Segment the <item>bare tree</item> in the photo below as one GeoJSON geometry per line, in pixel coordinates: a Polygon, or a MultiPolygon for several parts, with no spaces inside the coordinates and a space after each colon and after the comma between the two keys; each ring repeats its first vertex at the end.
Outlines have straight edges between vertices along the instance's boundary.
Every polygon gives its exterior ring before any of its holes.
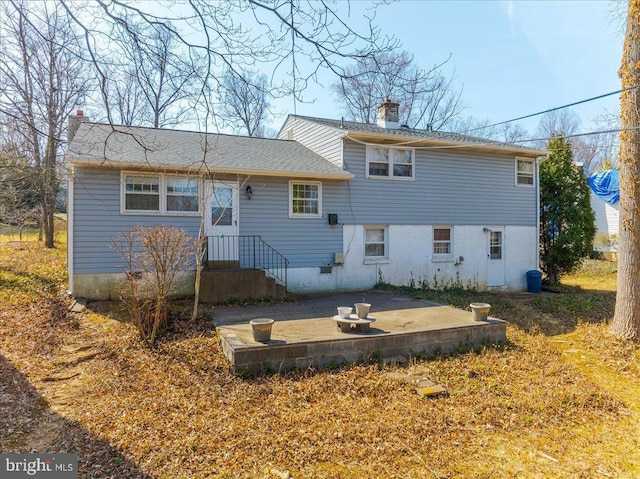
{"type": "Polygon", "coordinates": [[[220,86],[221,90],[221,115],[227,122],[231,124],[237,133],[244,132],[250,137],[265,136],[265,123],[270,115],[270,105],[268,98],[270,89],[266,75],[259,75],[255,72],[249,71],[241,75],[237,75],[228,70],[224,75],[220,86]]]}
{"type": "Polygon", "coordinates": [[[201,58],[185,52],[185,46],[172,34],[173,28],[170,22],[164,23],[158,22],[148,23],[138,18],[128,16],[124,19],[110,18],[107,24],[110,33],[91,31],[92,35],[103,35],[108,38],[111,46],[110,53],[101,51],[99,55],[90,56],[91,61],[98,65],[101,73],[101,93],[111,115],[111,119],[114,124],[151,126],[157,128],[178,125],[188,110],[185,107],[187,99],[197,96],[198,71],[201,58]]]}
{"type": "Polygon", "coordinates": [[[491,125],[489,119],[479,120],[473,117],[459,118],[451,125],[453,131],[477,137],[491,139],[508,143],[521,143],[529,138],[529,133],[521,124],[512,122],[496,125],[491,125]]]}
{"type": "Polygon", "coordinates": [[[114,113],[114,120],[117,124],[132,126],[144,125],[146,121],[150,116],[148,112],[149,106],[140,87],[134,66],[129,65],[117,66],[108,66],[106,70],[107,80],[107,97],[109,100],[111,109],[114,113]]]}
{"type": "Polygon", "coordinates": [[[34,183],[35,179],[28,161],[21,151],[20,145],[11,140],[11,136],[18,136],[14,133],[8,133],[6,125],[0,132],[0,183],[2,187],[0,191],[0,222],[14,226],[18,229],[20,242],[22,241],[24,229],[28,227],[36,227],[39,223],[39,200],[34,183]]]}
{"type": "MultiPolygon", "coordinates": [[[[120,54],[149,61],[148,51],[161,51],[160,44],[175,45],[181,59],[191,64],[198,61],[198,67],[193,76],[198,79],[191,97],[182,100],[189,105],[188,113],[190,122],[198,121],[204,129],[214,124],[217,112],[212,100],[225,70],[241,78],[243,70],[252,68],[259,63],[268,64],[273,71],[272,78],[279,77],[277,88],[279,95],[292,95],[294,102],[302,100],[302,93],[310,81],[316,81],[319,69],[327,69],[339,76],[345,76],[344,61],[367,57],[396,48],[396,41],[380,34],[370,18],[368,28],[356,32],[348,23],[348,4],[317,2],[242,0],[219,2],[196,0],[183,4],[178,8],[169,8],[168,4],[93,1],[80,3],[69,0],[59,0],[62,6],[84,35],[86,55],[92,60],[108,122],[115,124],[109,101],[107,59],[120,54]],[[157,36],[158,44],[149,33],[157,36]]],[[[140,76],[151,76],[141,70],[140,76]]]]}
{"type": "Polygon", "coordinates": [[[637,87],[623,92],[621,98],[621,125],[619,161],[621,174],[620,211],[620,224],[618,250],[618,271],[616,304],[614,317],[610,327],[611,332],[625,339],[640,340],[640,92],[638,86],[640,82],[640,0],[629,0],[623,54],[619,74],[622,80],[622,88],[637,87]]]}
{"type": "Polygon", "coordinates": [[[619,114],[603,114],[592,120],[596,127],[596,131],[603,131],[603,133],[598,133],[573,139],[574,157],[585,165],[585,170],[588,176],[592,175],[606,169],[618,168],[617,151],[619,147],[619,139],[617,133],[610,130],[618,130],[620,126],[619,114]]]}
{"type": "Polygon", "coordinates": [[[41,221],[45,239],[45,247],[54,247],[54,212],[59,183],[60,150],[67,117],[87,92],[89,83],[85,75],[84,64],[78,54],[79,48],[78,40],[68,20],[56,4],[10,1],[0,4],[0,12],[3,19],[4,44],[0,54],[0,114],[17,124],[35,180],[40,205],[41,221]]]}
{"type": "Polygon", "coordinates": [[[578,133],[582,120],[575,112],[569,109],[563,109],[550,112],[543,115],[540,120],[536,133],[536,137],[540,139],[537,146],[544,150],[549,139],[555,137],[560,132],[565,135],[571,135],[578,133]]]}
{"type": "Polygon", "coordinates": [[[412,57],[407,51],[391,51],[357,59],[333,87],[338,99],[346,115],[353,120],[365,123],[374,123],[378,104],[388,98],[399,103],[399,116],[402,122],[418,128],[439,130],[445,126],[462,111],[461,92],[454,89],[453,78],[448,78],[439,70],[442,65],[436,65],[430,70],[424,70],[415,65],[412,57]]]}

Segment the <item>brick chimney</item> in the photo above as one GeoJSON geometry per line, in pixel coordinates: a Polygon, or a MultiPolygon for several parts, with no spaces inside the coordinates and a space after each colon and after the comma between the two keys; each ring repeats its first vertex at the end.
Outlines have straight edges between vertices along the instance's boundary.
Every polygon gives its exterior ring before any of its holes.
{"type": "Polygon", "coordinates": [[[400,125],[399,122],[399,104],[394,102],[387,98],[384,102],[379,105],[377,109],[377,126],[382,128],[395,129],[399,129],[400,125]]]}
{"type": "Polygon", "coordinates": [[[83,121],[88,121],[88,117],[84,117],[84,112],[81,110],[77,110],[75,115],[70,115],[68,119],[68,143],[70,144],[80,126],[83,121]]]}

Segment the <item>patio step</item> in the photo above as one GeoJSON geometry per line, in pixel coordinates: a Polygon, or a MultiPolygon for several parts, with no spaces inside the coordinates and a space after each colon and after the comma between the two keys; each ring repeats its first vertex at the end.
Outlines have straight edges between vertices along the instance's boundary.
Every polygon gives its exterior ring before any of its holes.
{"type": "Polygon", "coordinates": [[[279,284],[272,278],[267,276],[264,271],[256,270],[231,269],[227,270],[206,270],[202,272],[200,288],[200,301],[213,304],[234,301],[246,301],[264,298],[285,298],[287,294],[285,287],[279,284]]]}

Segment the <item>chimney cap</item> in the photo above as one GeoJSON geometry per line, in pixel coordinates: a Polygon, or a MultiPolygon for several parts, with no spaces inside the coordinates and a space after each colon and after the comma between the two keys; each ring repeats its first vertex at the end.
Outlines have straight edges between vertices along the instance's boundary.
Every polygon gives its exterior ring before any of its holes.
{"type": "Polygon", "coordinates": [[[84,114],[83,110],[78,109],[76,112],[76,115],[79,116],[83,116],[84,114]]]}

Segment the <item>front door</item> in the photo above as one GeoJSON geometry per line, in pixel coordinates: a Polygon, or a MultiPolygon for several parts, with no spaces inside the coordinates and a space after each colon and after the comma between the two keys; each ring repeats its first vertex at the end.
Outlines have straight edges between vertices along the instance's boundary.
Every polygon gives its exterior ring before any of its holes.
{"type": "Polygon", "coordinates": [[[238,261],[238,235],[239,229],[238,224],[239,216],[238,183],[231,181],[209,181],[206,186],[206,210],[205,214],[206,232],[208,239],[208,261],[222,267],[234,266],[238,261]]]}
{"type": "Polygon", "coordinates": [[[504,247],[504,228],[493,228],[488,231],[487,258],[487,286],[505,286],[505,270],[504,247]]]}

